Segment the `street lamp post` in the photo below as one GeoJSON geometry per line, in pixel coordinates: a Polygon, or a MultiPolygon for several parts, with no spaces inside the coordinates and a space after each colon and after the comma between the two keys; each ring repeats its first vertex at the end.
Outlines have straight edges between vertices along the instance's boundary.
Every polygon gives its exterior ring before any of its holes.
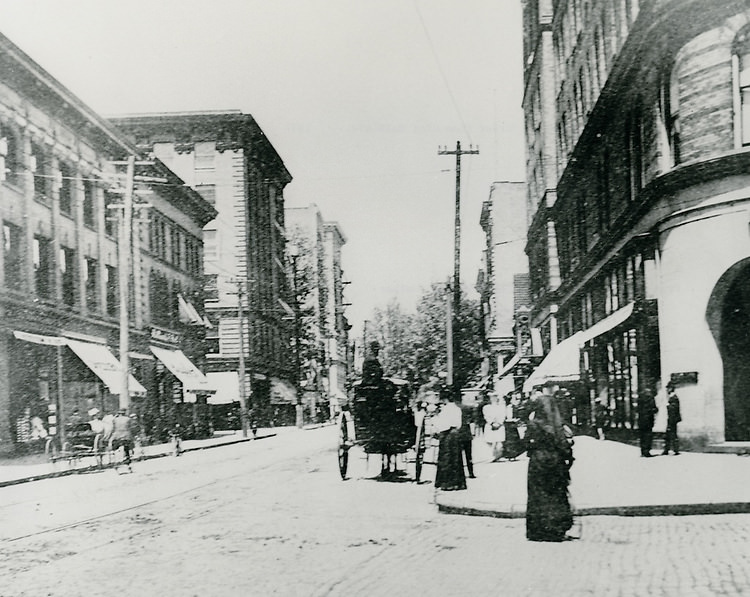
{"type": "Polygon", "coordinates": [[[299,255],[299,249],[295,244],[289,247],[288,253],[292,260],[292,275],[293,297],[294,323],[294,349],[295,369],[294,373],[295,377],[296,405],[296,426],[299,428],[303,427],[304,419],[304,413],[300,383],[301,368],[300,353],[300,322],[297,271],[297,262],[299,255]]]}

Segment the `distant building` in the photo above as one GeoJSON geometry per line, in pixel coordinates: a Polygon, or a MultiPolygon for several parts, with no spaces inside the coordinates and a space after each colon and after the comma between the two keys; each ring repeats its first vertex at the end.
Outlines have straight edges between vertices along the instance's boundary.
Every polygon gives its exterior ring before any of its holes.
{"type": "Polygon", "coordinates": [[[348,337],[350,326],[344,312],[345,306],[343,294],[345,281],[342,266],[342,248],[347,240],[337,222],[325,221],[317,205],[311,204],[305,207],[294,207],[286,208],[287,233],[289,242],[299,242],[307,251],[299,263],[306,263],[311,276],[309,293],[306,306],[311,309],[314,323],[312,330],[317,348],[317,357],[306,362],[307,376],[303,371],[303,379],[310,379],[308,391],[315,392],[330,415],[338,411],[339,402],[346,397],[349,370],[348,337]]]}
{"type": "MultiPolygon", "coordinates": [[[[143,151],[150,152],[165,163],[206,199],[218,212],[216,218],[204,227],[205,309],[213,328],[209,333],[206,360],[207,372],[239,372],[240,338],[245,348],[245,391],[248,407],[259,422],[266,423],[272,418],[275,407],[295,403],[293,363],[290,351],[290,326],[285,320],[284,302],[289,296],[285,251],[284,188],[292,178],[278,154],[252,116],[232,110],[213,112],[162,113],[113,118],[109,120],[143,151]],[[238,304],[238,289],[242,294],[242,309],[238,304]],[[242,316],[242,339],[240,333],[240,312],[242,316]]],[[[234,388],[219,388],[220,392],[238,396],[234,388]]]]}
{"type": "Polygon", "coordinates": [[[129,348],[133,373],[128,383],[130,409],[145,426],[144,432],[156,435],[182,419],[194,434],[206,420],[190,403],[207,402],[207,387],[190,386],[168,368],[178,360],[196,370],[190,358],[200,362],[204,332],[200,299],[203,281],[201,228],[216,215],[214,208],[159,162],[139,166],[137,172],[164,183],[138,183],[139,190],[150,191],[149,208],[134,210],[133,236],[125,248],[118,241],[122,214],[123,168],[112,162],[136,155],[136,148],[5,37],[0,36],[0,71],[9,75],[0,80],[0,201],[3,249],[0,253],[0,452],[43,450],[46,439],[54,435],[61,443],[68,423],[89,418],[87,412],[94,408],[109,414],[118,408],[122,381],[119,357],[121,279],[127,281],[129,318],[129,348]],[[180,317],[180,301],[196,303],[194,323],[180,317]],[[127,275],[120,270],[118,255],[123,249],[131,257],[127,275]]]}
{"type": "Polygon", "coordinates": [[[494,182],[491,187],[489,199],[483,203],[480,222],[485,235],[485,245],[482,270],[479,279],[478,288],[482,313],[482,325],[486,356],[485,375],[493,390],[502,396],[515,389],[514,372],[522,356],[527,357],[533,353],[530,342],[528,315],[530,304],[528,292],[528,259],[524,251],[527,225],[526,210],[526,184],[521,182],[494,182]]]}
{"type": "Polygon", "coordinates": [[[750,345],[747,277],[750,273],[750,134],[747,86],[750,61],[750,11],[744,3],[709,0],[574,1],[528,0],[524,3],[525,108],[530,220],[527,250],[530,261],[533,326],[540,326],[547,356],[526,386],[550,380],[574,388],[581,423],[587,422],[592,399],[602,397],[613,411],[613,426],[626,431],[637,427],[637,403],[644,389],[656,390],[662,407],[656,429],[665,424],[665,385],[675,382],[682,404],[681,434],[695,444],[750,440],[750,345]]]}

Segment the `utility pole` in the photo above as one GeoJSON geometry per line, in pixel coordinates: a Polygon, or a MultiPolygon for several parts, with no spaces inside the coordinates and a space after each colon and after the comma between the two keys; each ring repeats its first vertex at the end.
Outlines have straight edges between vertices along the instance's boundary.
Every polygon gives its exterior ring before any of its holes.
{"type": "MultiPolygon", "coordinates": [[[[166,183],[166,179],[158,177],[142,176],[135,176],[135,166],[154,166],[154,161],[136,161],[136,156],[132,155],[125,161],[111,162],[115,167],[126,166],[125,182],[122,201],[113,205],[108,205],[107,209],[115,209],[119,211],[118,260],[118,276],[119,298],[119,342],[121,377],[119,400],[119,408],[129,409],[130,404],[129,381],[130,372],[129,355],[129,332],[130,280],[131,264],[138,264],[134,251],[136,246],[133,242],[133,207],[144,208],[150,208],[149,203],[134,203],[135,181],[143,182],[166,183]]],[[[140,270],[134,278],[139,279],[140,270]]]]}
{"type": "Polygon", "coordinates": [[[248,415],[246,389],[246,376],[244,352],[245,354],[243,305],[242,302],[244,281],[240,279],[233,280],[237,286],[238,308],[238,335],[239,345],[238,368],[239,395],[240,401],[240,412],[242,433],[243,437],[248,437],[248,415]]]}
{"type": "Polygon", "coordinates": [[[298,289],[298,270],[297,262],[299,255],[299,248],[296,246],[291,246],[288,252],[292,260],[292,276],[294,320],[294,344],[295,374],[296,406],[295,412],[296,426],[301,429],[304,425],[304,406],[302,402],[302,398],[300,381],[301,373],[300,338],[301,333],[300,324],[300,313],[298,289]]]}
{"type": "MultiPolygon", "coordinates": [[[[453,353],[454,368],[457,361],[458,351],[457,341],[458,337],[458,322],[460,313],[461,303],[460,270],[460,252],[461,230],[460,205],[461,159],[461,155],[475,155],[479,154],[479,149],[470,145],[469,150],[462,150],[460,141],[456,141],[456,150],[449,150],[445,147],[439,148],[438,155],[456,155],[456,185],[454,231],[454,265],[453,288],[453,306],[452,304],[453,317],[452,334],[453,338],[451,342],[453,353]]],[[[456,377],[462,378],[454,374],[454,382],[456,377]]]]}
{"type": "Polygon", "coordinates": [[[127,161],[125,188],[122,204],[122,212],[120,216],[120,224],[118,248],[120,324],[120,336],[119,341],[121,376],[119,403],[121,409],[129,408],[130,399],[129,388],[129,268],[131,248],[132,228],[132,214],[134,179],[135,156],[130,155],[127,161]]]}

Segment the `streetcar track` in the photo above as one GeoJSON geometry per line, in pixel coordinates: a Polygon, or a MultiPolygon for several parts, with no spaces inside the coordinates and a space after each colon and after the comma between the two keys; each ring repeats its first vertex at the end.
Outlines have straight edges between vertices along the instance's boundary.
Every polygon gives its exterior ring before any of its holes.
{"type": "MultiPolygon", "coordinates": [[[[72,529],[147,507],[171,500],[229,480],[246,476],[249,471],[245,471],[214,479],[209,482],[194,486],[150,500],[73,522],[43,529],[9,538],[1,539],[4,544],[72,529]]],[[[277,467],[281,464],[299,458],[299,454],[292,454],[264,465],[256,465],[251,472],[263,472],[269,469],[277,467]]],[[[244,496],[240,496],[235,499],[221,502],[224,505],[230,505],[244,500],[244,496]]],[[[191,520],[196,520],[210,514],[210,509],[203,514],[192,518],[191,520]]],[[[34,502],[39,500],[27,500],[19,503],[24,504],[34,502]]],[[[139,536],[141,531],[132,536],[139,536]]],[[[117,543],[113,541],[104,545],[117,543]]],[[[126,536],[120,540],[126,540],[126,536]]],[[[326,451],[334,451],[330,449],[326,451]]]]}

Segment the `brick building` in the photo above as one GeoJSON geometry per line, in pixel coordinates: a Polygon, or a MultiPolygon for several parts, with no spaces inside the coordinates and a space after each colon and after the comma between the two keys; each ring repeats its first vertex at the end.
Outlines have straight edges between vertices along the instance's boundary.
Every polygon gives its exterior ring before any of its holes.
{"type": "Polygon", "coordinates": [[[656,390],[662,408],[656,427],[664,426],[664,388],[672,380],[682,401],[681,433],[697,444],[750,439],[750,385],[747,294],[750,259],[750,155],[749,32],[750,11],[744,3],[708,0],[528,0],[524,4],[525,115],[526,119],[529,226],[527,247],[534,304],[531,324],[541,330],[547,356],[525,387],[546,381],[567,384],[575,391],[580,422],[586,422],[591,401],[602,396],[613,410],[613,425],[625,431],[637,427],[637,400],[645,388],[656,390]]]}
{"type": "Polygon", "coordinates": [[[272,417],[274,403],[295,404],[294,365],[290,347],[291,324],[286,320],[282,301],[289,301],[290,289],[286,271],[284,201],[283,189],[292,179],[279,155],[251,115],[232,110],[212,112],[164,113],[114,118],[109,120],[140,149],[160,159],[197,191],[216,209],[217,215],[204,229],[204,265],[206,277],[205,308],[212,327],[208,332],[206,367],[208,373],[227,374],[211,377],[229,384],[218,392],[232,400],[239,397],[240,341],[244,343],[244,388],[248,409],[262,424],[272,417]]]}
{"type": "MultiPolygon", "coordinates": [[[[120,406],[122,377],[119,358],[120,334],[120,280],[128,281],[128,341],[133,367],[128,383],[130,407],[146,425],[146,433],[159,433],[182,415],[181,404],[206,400],[206,387],[187,386],[154,353],[154,347],[169,362],[189,363],[189,356],[201,356],[204,328],[181,319],[179,306],[202,296],[201,228],[215,216],[215,209],[159,162],[139,166],[139,173],[165,184],[143,184],[141,190],[150,191],[148,210],[136,210],[132,236],[125,247],[118,239],[123,214],[120,191],[125,185],[115,163],[136,154],[136,148],[5,37],[0,36],[0,209],[3,249],[0,253],[0,452],[40,450],[49,435],[64,436],[66,425],[93,408],[112,413],[120,406]],[[122,276],[120,256],[129,255],[127,275],[122,276]]],[[[194,423],[192,406],[185,407],[188,425],[194,423]]]]}

